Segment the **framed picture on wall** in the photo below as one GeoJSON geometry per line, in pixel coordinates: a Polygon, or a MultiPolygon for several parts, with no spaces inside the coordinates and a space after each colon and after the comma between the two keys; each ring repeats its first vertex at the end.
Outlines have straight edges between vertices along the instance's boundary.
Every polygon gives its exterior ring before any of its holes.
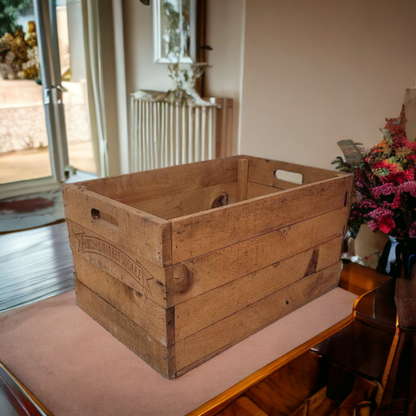
{"type": "Polygon", "coordinates": [[[197,19],[196,4],[197,0],[154,0],[152,3],[153,11],[154,63],[161,63],[192,63],[196,63],[196,35],[197,19]]]}

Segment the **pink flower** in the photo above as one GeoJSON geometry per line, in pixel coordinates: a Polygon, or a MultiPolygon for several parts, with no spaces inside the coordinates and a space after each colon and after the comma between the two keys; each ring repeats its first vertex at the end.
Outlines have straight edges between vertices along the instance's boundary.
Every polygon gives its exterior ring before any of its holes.
{"type": "Polygon", "coordinates": [[[416,222],[415,222],[410,226],[409,231],[409,237],[412,238],[416,238],[416,222]]]}
{"type": "Polygon", "coordinates": [[[373,220],[372,220],[367,223],[367,224],[370,230],[372,230],[374,232],[378,230],[378,226],[377,223],[373,220]]]}
{"type": "Polygon", "coordinates": [[[414,181],[409,181],[399,185],[398,190],[399,193],[401,194],[406,192],[410,193],[413,197],[416,197],[416,182],[414,181]]]}
{"type": "Polygon", "coordinates": [[[358,206],[361,210],[361,208],[373,209],[377,208],[377,204],[373,201],[369,199],[363,199],[358,202],[358,206]]]}
{"type": "Polygon", "coordinates": [[[371,189],[371,192],[375,198],[380,198],[381,195],[385,196],[397,193],[397,188],[394,184],[390,183],[386,183],[382,185],[371,189]]]}
{"type": "Polygon", "coordinates": [[[378,208],[368,214],[369,217],[377,221],[377,222],[387,217],[391,217],[393,216],[393,212],[387,209],[383,208],[378,208]]]}

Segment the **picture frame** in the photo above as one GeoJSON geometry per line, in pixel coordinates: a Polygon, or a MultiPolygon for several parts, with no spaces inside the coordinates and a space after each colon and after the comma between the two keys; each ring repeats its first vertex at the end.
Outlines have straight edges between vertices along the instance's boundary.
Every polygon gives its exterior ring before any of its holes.
{"type": "Polygon", "coordinates": [[[197,0],[155,0],[152,2],[153,12],[153,31],[154,53],[154,62],[164,64],[174,63],[191,64],[197,62],[197,0]]]}

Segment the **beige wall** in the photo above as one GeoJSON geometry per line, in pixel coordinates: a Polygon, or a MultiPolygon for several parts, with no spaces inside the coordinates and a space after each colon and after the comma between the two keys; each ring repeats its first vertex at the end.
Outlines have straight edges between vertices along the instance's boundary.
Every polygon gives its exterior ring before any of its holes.
{"type": "Polygon", "coordinates": [[[233,153],[238,154],[239,119],[240,99],[242,83],[243,65],[244,29],[245,0],[207,0],[207,10],[206,43],[212,47],[213,51],[207,51],[207,61],[212,67],[207,69],[205,77],[205,96],[233,98],[234,102],[233,135],[233,153]]]}
{"type": "MultiPolygon", "coordinates": [[[[213,51],[207,51],[207,61],[212,67],[207,70],[205,78],[205,96],[233,98],[235,107],[235,113],[233,131],[234,153],[237,153],[238,139],[239,106],[242,75],[243,40],[245,0],[207,0],[207,14],[206,43],[212,47],[213,51]]],[[[167,65],[153,63],[153,36],[152,7],[144,6],[139,0],[123,0],[124,36],[126,64],[126,80],[127,94],[143,89],[167,91],[171,86],[171,81],[167,74],[167,65]]]]}
{"type": "Polygon", "coordinates": [[[154,90],[167,91],[171,86],[171,80],[168,76],[167,65],[153,63],[153,36],[152,13],[152,6],[145,6],[138,0],[123,0],[124,37],[126,64],[126,83],[127,95],[140,90],[154,90]]]}
{"type": "Polygon", "coordinates": [[[342,139],[351,139],[372,146],[380,140],[379,128],[383,126],[384,118],[398,116],[406,87],[413,87],[416,74],[416,2],[409,0],[295,0],[247,0],[245,34],[241,148],[242,153],[264,156],[330,169],[330,163],[340,152],[335,142],[342,139]]]}

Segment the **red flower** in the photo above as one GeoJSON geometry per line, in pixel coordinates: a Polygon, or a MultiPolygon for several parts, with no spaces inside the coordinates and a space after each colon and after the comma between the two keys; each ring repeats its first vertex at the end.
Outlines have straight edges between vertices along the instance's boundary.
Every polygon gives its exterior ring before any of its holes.
{"type": "Polygon", "coordinates": [[[412,168],[405,171],[399,172],[391,172],[389,175],[382,178],[383,183],[389,182],[391,183],[395,183],[399,185],[405,182],[412,181],[415,179],[414,171],[412,168]]]}
{"type": "Polygon", "coordinates": [[[378,226],[379,230],[386,234],[389,234],[391,230],[395,228],[396,225],[395,224],[394,220],[390,217],[383,217],[379,223],[378,226]]]}

